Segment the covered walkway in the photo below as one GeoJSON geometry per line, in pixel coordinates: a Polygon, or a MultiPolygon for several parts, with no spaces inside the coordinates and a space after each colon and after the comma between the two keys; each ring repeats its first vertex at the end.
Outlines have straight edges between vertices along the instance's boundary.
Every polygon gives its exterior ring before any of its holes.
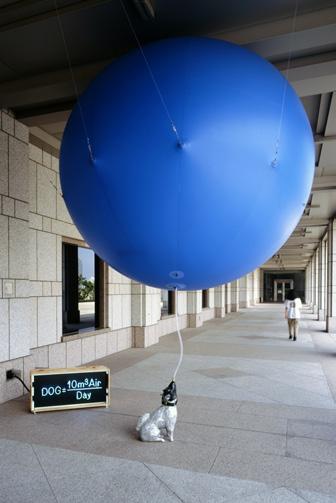
{"type": "Polygon", "coordinates": [[[177,358],[177,340],[175,334],[160,338],[160,343],[145,349],[130,349],[98,361],[109,366],[112,372],[112,403],[110,409],[59,412],[34,415],[27,413],[28,399],[24,397],[3,404],[0,411],[0,426],[1,502],[111,502],[249,502],[330,503],[336,501],[336,343],[334,337],[321,331],[322,325],[307,308],[304,313],[299,340],[295,343],[288,340],[282,306],[265,304],[207,322],[202,328],[184,330],[185,356],[178,379],[179,403],[174,443],[152,444],[139,442],[134,433],[137,416],[158,406],[160,390],[168,383],[177,358]]]}

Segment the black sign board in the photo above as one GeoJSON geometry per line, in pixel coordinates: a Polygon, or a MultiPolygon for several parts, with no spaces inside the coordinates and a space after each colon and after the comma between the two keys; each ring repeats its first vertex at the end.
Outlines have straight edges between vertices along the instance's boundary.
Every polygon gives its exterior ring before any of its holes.
{"type": "Polygon", "coordinates": [[[36,369],[31,371],[31,412],[37,412],[64,409],[82,408],[89,407],[109,406],[109,369],[102,366],[91,366],[89,367],[83,367],[67,369],[36,369]]]}

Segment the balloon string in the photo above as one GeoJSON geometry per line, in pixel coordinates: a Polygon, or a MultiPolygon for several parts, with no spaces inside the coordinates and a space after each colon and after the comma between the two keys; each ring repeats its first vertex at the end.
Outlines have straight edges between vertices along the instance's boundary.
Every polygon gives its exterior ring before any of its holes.
{"type": "Polygon", "coordinates": [[[295,0],[295,7],[292,20],[292,26],[290,38],[290,46],[288,54],[287,61],[285,76],[285,80],[284,85],[282,97],[280,117],[277,137],[275,149],[275,156],[271,166],[274,166],[277,164],[280,141],[282,129],[283,120],[285,104],[287,94],[288,84],[289,86],[288,80],[293,49],[293,36],[296,29],[296,23],[298,11],[299,0],[295,0]]]}
{"type": "Polygon", "coordinates": [[[176,330],[178,335],[180,348],[180,355],[178,363],[173,376],[173,381],[175,381],[176,377],[177,374],[182,362],[184,353],[184,350],[182,337],[180,332],[178,316],[178,292],[176,288],[175,287],[176,297],[175,295],[176,301],[175,317],[176,321],[176,330]]]}
{"type": "Polygon", "coordinates": [[[89,136],[84,116],[84,114],[80,100],[79,91],[75,77],[71,62],[70,54],[68,48],[64,31],[60,16],[58,7],[57,0],[54,0],[54,5],[56,13],[59,29],[62,39],[65,51],[67,61],[75,94],[79,109],[80,115],[87,144],[89,155],[91,162],[94,162],[94,159],[92,145],[89,136]]]}
{"type": "Polygon", "coordinates": [[[183,144],[182,140],[180,137],[175,124],[168,109],[168,107],[164,99],[149,62],[145,54],[129,15],[125,6],[123,0],[119,0],[124,13],[127,20],[130,28],[136,41],[143,58],[149,74],[154,86],[156,90],[162,105],[165,111],[171,126],[172,130],[176,137],[178,145],[182,148],[183,144]]]}

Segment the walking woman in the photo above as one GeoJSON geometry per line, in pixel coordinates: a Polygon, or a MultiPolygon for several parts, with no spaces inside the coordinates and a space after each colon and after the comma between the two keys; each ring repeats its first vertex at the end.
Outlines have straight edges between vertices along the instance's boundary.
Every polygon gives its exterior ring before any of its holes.
{"type": "Polygon", "coordinates": [[[292,288],[288,293],[287,297],[285,301],[285,317],[288,321],[289,339],[295,341],[296,341],[298,334],[299,320],[301,316],[301,312],[300,311],[302,307],[302,303],[300,298],[295,295],[295,292],[292,288]]]}

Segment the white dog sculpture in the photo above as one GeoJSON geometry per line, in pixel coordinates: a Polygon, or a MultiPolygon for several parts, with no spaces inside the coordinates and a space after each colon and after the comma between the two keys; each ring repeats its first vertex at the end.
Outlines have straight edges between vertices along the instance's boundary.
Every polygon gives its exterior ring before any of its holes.
{"type": "Polygon", "coordinates": [[[165,442],[165,435],[170,441],[174,441],[173,436],[177,418],[177,408],[176,406],[177,402],[176,385],[174,381],[172,381],[167,388],[164,389],[162,395],[162,405],[157,409],[151,413],[147,413],[139,418],[136,429],[139,433],[139,436],[142,441],[154,441],[165,442]]]}

